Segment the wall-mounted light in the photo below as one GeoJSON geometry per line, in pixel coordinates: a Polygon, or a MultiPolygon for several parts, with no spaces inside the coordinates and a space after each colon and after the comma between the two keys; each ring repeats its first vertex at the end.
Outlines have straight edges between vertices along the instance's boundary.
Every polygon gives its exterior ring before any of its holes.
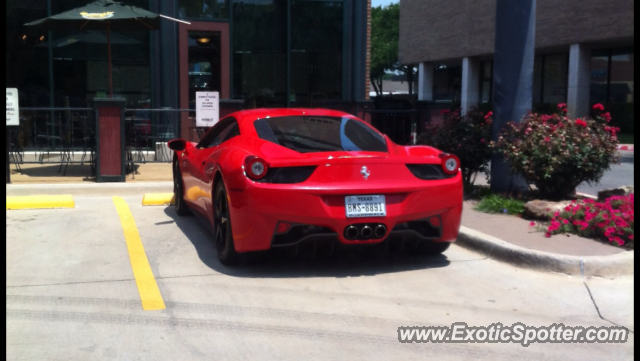
{"type": "Polygon", "coordinates": [[[198,37],[197,42],[201,44],[206,44],[210,42],[211,40],[212,39],[205,37],[201,37],[203,38],[199,38],[198,37]]]}
{"type": "Polygon", "coordinates": [[[26,40],[27,36],[26,33],[24,36],[23,34],[22,40],[26,40]]]}
{"type": "Polygon", "coordinates": [[[41,41],[43,41],[45,37],[43,36],[45,35],[41,35],[39,39],[41,41]]]}

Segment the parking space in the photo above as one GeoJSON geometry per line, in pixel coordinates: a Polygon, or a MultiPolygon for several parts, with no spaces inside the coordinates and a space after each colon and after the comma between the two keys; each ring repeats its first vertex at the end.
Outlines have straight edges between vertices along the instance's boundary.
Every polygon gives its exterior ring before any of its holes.
{"type": "MultiPolygon", "coordinates": [[[[210,231],[194,217],[177,217],[172,206],[142,206],[142,196],[122,197],[129,209],[152,274],[165,307],[157,310],[144,310],[127,243],[126,232],[112,197],[78,197],[73,209],[7,211],[7,358],[14,360],[48,359],[59,360],[114,359],[190,360],[195,359],[235,360],[240,359],[421,359],[436,357],[446,360],[480,358],[503,359],[600,359],[627,358],[633,354],[633,334],[627,344],[535,344],[525,349],[516,344],[400,344],[397,340],[398,326],[450,326],[454,321],[485,327],[496,322],[510,325],[516,322],[539,326],[562,322],[571,326],[612,325],[599,317],[588,291],[579,278],[521,270],[454,246],[442,256],[429,258],[406,255],[378,255],[370,253],[346,253],[326,258],[291,257],[282,253],[267,253],[240,267],[228,268],[218,263],[210,231]]],[[[593,283],[595,295],[618,293],[633,298],[633,276],[610,282],[593,283]]],[[[601,312],[613,315],[615,311],[602,302],[601,312]]],[[[633,328],[632,318],[624,325],[633,328]]]]}

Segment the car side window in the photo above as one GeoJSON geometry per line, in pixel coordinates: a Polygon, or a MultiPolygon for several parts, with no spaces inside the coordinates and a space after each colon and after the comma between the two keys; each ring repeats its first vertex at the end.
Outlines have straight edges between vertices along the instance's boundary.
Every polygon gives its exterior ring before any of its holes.
{"type": "Polygon", "coordinates": [[[220,137],[221,139],[220,144],[221,144],[234,137],[240,135],[238,123],[234,122],[233,121],[232,126],[226,128],[220,133],[220,137]]]}
{"type": "Polygon", "coordinates": [[[240,134],[238,124],[236,120],[232,118],[223,121],[212,128],[202,139],[197,146],[200,149],[210,148],[214,147],[235,136],[240,134]]]}

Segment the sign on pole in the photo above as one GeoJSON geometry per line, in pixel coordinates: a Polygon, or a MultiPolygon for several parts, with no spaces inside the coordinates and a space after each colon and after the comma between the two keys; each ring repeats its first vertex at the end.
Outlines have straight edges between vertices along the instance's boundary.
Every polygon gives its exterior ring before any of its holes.
{"type": "Polygon", "coordinates": [[[6,126],[19,126],[19,114],[18,91],[16,88],[6,88],[6,126]]]}
{"type": "Polygon", "coordinates": [[[217,123],[219,119],[219,92],[196,92],[196,127],[211,127],[217,123]]]}

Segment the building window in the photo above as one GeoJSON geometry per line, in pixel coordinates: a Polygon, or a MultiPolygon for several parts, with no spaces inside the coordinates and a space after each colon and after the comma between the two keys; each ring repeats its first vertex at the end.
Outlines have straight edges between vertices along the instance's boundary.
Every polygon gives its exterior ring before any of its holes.
{"type": "Polygon", "coordinates": [[[540,56],[535,58],[534,67],[533,90],[533,104],[554,106],[560,103],[566,102],[567,94],[568,70],[568,54],[557,54],[540,56]]]}
{"type": "Polygon", "coordinates": [[[434,101],[443,101],[460,102],[461,96],[461,89],[462,69],[462,65],[455,65],[439,64],[434,67],[433,88],[433,97],[434,101]]]}
{"type": "Polygon", "coordinates": [[[234,98],[243,98],[248,100],[249,107],[272,106],[286,106],[287,74],[287,0],[267,0],[259,2],[252,2],[240,0],[233,0],[233,84],[234,98]]]}
{"type": "MultiPolygon", "coordinates": [[[[108,75],[106,31],[58,31],[46,32],[34,27],[27,27],[22,24],[47,17],[47,0],[36,0],[29,2],[12,0],[7,3],[7,70],[7,86],[16,87],[20,90],[20,105],[24,107],[84,107],[96,97],[106,97],[108,92],[108,75]],[[49,47],[51,43],[52,57],[49,56],[49,47]]],[[[150,31],[121,31],[114,25],[111,32],[112,71],[114,96],[126,98],[128,107],[136,107],[149,103],[151,88],[149,42],[150,31]]],[[[51,13],[56,14],[88,4],[86,0],[50,0],[51,13]]],[[[148,8],[148,0],[128,0],[128,4],[142,8],[148,8]]]]}
{"type": "Polygon", "coordinates": [[[189,19],[199,21],[209,21],[217,19],[229,19],[229,0],[177,0],[178,16],[183,19],[189,19]]]}
{"type": "Polygon", "coordinates": [[[493,61],[486,61],[481,63],[480,89],[480,103],[490,103],[492,100],[493,70],[493,61]]]}
{"type": "Polygon", "coordinates": [[[343,1],[310,1],[292,0],[291,5],[291,102],[301,106],[314,106],[323,100],[337,100],[342,99],[343,45],[343,1]]]}
{"type": "Polygon", "coordinates": [[[6,4],[6,75],[6,87],[18,88],[20,107],[50,107],[50,82],[49,75],[50,63],[48,53],[48,33],[33,27],[27,27],[22,24],[47,17],[47,2],[43,0],[28,3],[16,0],[9,0],[6,4]]]}
{"type": "Polygon", "coordinates": [[[634,53],[633,49],[606,49],[602,50],[593,51],[591,62],[591,103],[633,103],[634,93],[634,53]]]}
{"type": "Polygon", "coordinates": [[[591,104],[602,103],[611,114],[614,124],[622,129],[622,132],[629,133],[633,133],[634,125],[634,48],[619,48],[615,49],[604,49],[592,51],[591,64],[591,79],[590,90],[591,94],[590,98],[591,104]]]}
{"type": "Polygon", "coordinates": [[[244,0],[233,0],[233,97],[247,99],[249,107],[272,106],[314,106],[323,100],[342,99],[343,67],[344,1],[274,0],[264,0],[256,3],[244,0]]]}

